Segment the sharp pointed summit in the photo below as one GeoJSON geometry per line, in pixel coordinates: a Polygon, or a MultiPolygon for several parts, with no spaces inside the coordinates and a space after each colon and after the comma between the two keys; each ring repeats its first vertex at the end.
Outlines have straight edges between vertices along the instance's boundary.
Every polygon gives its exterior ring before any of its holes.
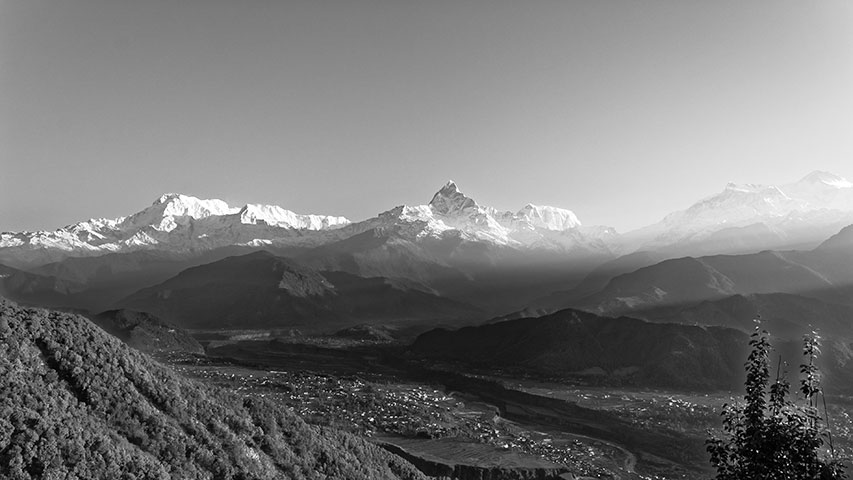
{"type": "Polygon", "coordinates": [[[455,182],[449,180],[433,197],[429,204],[432,209],[438,213],[446,215],[461,211],[467,208],[478,207],[478,204],[471,198],[466,196],[458,187],[455,182]]]}

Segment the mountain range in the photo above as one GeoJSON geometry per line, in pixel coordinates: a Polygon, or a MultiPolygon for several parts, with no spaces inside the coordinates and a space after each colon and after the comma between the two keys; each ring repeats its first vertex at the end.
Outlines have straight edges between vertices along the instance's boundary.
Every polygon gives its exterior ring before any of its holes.
{"type": "Polygon", "coordinates": [[[853,303],[853,226],[848,226],[812,250],[773,251],[769,250],[751,254],[686,257],[667,260],[614,277],[600,291],[572,303],[600,313],[621,313],[654,307],[684,304],[711,299],[718,299],[737,294],[744,295],[770,293],[784,293],[807,296],[829,302],[849,305],[853,303]]]}
{"type": "Polygon", "coordinates": [[[468,241],[520,248],[549,248],[574,249],[587,235],[594,238],[605,237],[612,231],[605,228],[583,229],[573,212],[555,207],[528,205],[514,213],[481,206],[464,195],[452,180],[436,193],[429,204],[417,206],[399,206],[364,221],[354,223],[343,217],[318,215],[301,215],[277,206],[249,204],[239,208],[230,206],[220,200],[205,200],[182,194],[164,194],[149,207],[131,215],[115,219],[94,219],[67,226],[52,232],[5,232],[0,235],[0,262],[12,266],[44,265],[72,257],[84,257],[149,250],[166,251],[190,257],[200,252],[230,246],[286,248],[312,247],[337,241],[374,229],[394,229],[398,235],[409,240],[441,239],[451,237],[468,241]]]}
{"type": "Polygon", "coordinates": [[[853,222],[853,182],[827,172],[815,171],[795,183],[778,186],[728,184],[722,192],[703,199],[686,209],[672,213],[656,224],[620,235],[611,227],[585,227],[572,211],[556,207],[528,204],[514,213],[480,205],[451,181],[441,188],[427,205],[395,207],[367,220],[353,222],[341,216],[298,214],[278,206],[251,204],[233,208],[221,200],[207,200],[176,193],[162,195],[150,206],[134,214],[116,219],[94,219],[70,225],[51,232],[5,232],[0,235],[0,263],[14,267],[42,265],[73,257],[83,257],[148,250],[166,251],[189,256],[227,246],[290,248],[307,248],[332,243],[372,229],[391,229],[400,237],[412,241],[439,240],[449,238],[517,249],[625,253],[637,250],[675,249],[702,253],[703,249],[713,249],[716,254],[752,249],[757,240],[763,249],[811,246],[853,222]]]}
{"type": "MultiPolygon", "coordinates": [[[[369,219],[354,222],[339,216],[301,215],[277,206],[248,204],[240,207],[180,194],[165,194],[140,212],[116,219],[93,219],[49,232],[0,233],[0,293],[23,303],[97,312],[117,308],[145,309],[181,326],[201,327],[200,314],[187,312],[191,305],[181,296],[207,288],[203,277],[221,278],[222,296],[252,310],[256,327],[303,325],[313,315],[342,328],[346,322],[362,323],[370,317],[439,322],[503,315],[515,311],[538,315],[570,306],[608,314],[760,293],[785,293],[808,296],[834,303],[845,303],[852,280],[847,263],[853,219],[853,183],[827,172],[814,172],[796,182],[780,186],[728,185],[722,192],[669,215],[656,224],[623,235],[606,226],[585,226],[571,210],[530,204],[511,212],[481,205],[451,181],[438,190],[426,205],[394,207],[369,219]],[[238,263],[253,264],[262,260],[274,274],[261,292],[248,289],[246,276],[229,276],[238,263]],[[334,284],[307,295],[296,295],[284,272],[334,284]],[[262,251],[269,252],[266,257],[235,258],[262,251]]],[[[223,328],[234,323],[220,310],[215,326],[223,328]]]]}
{"type": "Polygon", "coordinates": [[[630,245],[629,250],[670,250],[670,256],[716,253],[745,253],[759,249],[813,248],[821,241],[853,222],[853,183],[830,172],[815,171],[796,182],[779,186],[729,183],[721,192],[698,201],[685,210],[673,212],[657,223],[626,234],[626,243],[630,245]]]}
{"type": "Polygon", "coordinates": [[[353,223],[342,217],[300,215],[275,206],[247,205],[241,208],[231,207],[219,200],[204,200],[180,194],[165,194],[147,208],[135,214],[117,219],[96,219],[68,226],[53,232],[21,232],[0,234],[0,264],[81,286],[67,291],[67,303],[50,305],[98,310],[113,307],[113,302],[140,289],[165,281],[182,270],[232,256],[262,250],[296,259],[303,265],[323,271],[339,271],[365,277],[381,277],[435,294],[446,295],[482,306],[492,304],[491,292],[499,288],[519,293],[504,303],[515,306],[524,295],[515,276],[529,271],[531,299],[541,284],[569,284],[575,277],[564,278],[566,270],[584,269],[614,254],[609,245],[616,232],[604,227],[584,227],[570,210],[529,204],[514,213],[481,206],[461,192],[454,182],[448,182],[426,205],[396,207],[370,219],[353,223]]]}
{"type": "Polygon", "coordinates": [[[466,323],[469,319],[478,317],[480,312],[470,306],[420,290],[407,288],[382,278],[365,278],[342,272],[319,271],[299,265],[291,260],[263,251],[229,258],[189,269],[162,283],[139,291],[117,302],[122,307],[149,312],[180,327],[196,329],[283,329],[298,328],[304,332],[321,331],[357,324],[392,322],[399,324],[426,322],[466,323]]]}

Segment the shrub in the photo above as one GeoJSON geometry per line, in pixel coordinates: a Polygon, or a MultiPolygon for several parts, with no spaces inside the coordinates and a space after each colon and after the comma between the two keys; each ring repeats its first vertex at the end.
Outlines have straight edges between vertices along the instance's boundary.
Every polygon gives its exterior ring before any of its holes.
{"type": "Polygon", "coordinates": [[[723,404],[723,431],[720,437],[710,435],[706,443],[712,465],[717,471],[716,480],[760,479],[765,480],[833,480],[847,478],[835,454],[829,429],[822,421],[818,407],[818,395],[823,396],[820,386],[820,373],[815,362],[819,352],[819,336],[814,332],[804,337],[803,353],[806,361],[800,368],[801,378],[799,391],[802,395],[798,401],[789,399],[790,384],[782,371],[783,365],[780,358],[775,381],[770,385],[769,354],[772,348],[766,331],[757,324],[750,341],[751,352],[745,365],[746,374],[744,403],[740,404],[723,404]]]}

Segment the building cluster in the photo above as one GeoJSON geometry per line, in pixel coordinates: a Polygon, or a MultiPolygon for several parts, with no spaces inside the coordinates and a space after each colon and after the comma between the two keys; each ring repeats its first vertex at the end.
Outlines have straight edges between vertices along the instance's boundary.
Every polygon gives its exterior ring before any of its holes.
{"type": "Polygon", "coordinates": [[[369,382],[357,377],[340,377],[309,372],[265,371],[209,365],[195,365],[183,368],[184,372],[208,382],[228,388],[241,394],[266,397],[289,407],[310,423],[328,425],[369,437],[378,434],[394,434],[409,437],[432,438],[459,437],[492,445],[500,449],[531,454],[558,464],[565,465],[584,475],[605,475],[607,470],[598,465],[603,453],[600,445],[573,439],[556,441],[540,434],[532,434],[500,419],[494,410],[469,408],[461,401],[441,391],[419,384],[369,382]]]}

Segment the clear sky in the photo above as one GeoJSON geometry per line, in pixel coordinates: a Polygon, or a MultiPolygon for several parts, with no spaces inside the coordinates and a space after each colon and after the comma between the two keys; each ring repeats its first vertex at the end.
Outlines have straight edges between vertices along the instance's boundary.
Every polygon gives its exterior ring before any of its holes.
{"type": "Polygon", "coordinates": [[[514,211],[529,202],[571,208],[585,224],[606,224],[627,232],[722,189],[726,182],[779,184],[793,181],[818,168],[853,179],[853,2],[846,0],[623,0],[303,0],[0,0],[0,230],[51,229],[91,217],[114,217],[139,211],[165,192],[179,192],[233,203],[273,203],[301,213],[339,214],[358,221],[399,204],[422,204],[450,178],[480,203],[514,211]]]}

